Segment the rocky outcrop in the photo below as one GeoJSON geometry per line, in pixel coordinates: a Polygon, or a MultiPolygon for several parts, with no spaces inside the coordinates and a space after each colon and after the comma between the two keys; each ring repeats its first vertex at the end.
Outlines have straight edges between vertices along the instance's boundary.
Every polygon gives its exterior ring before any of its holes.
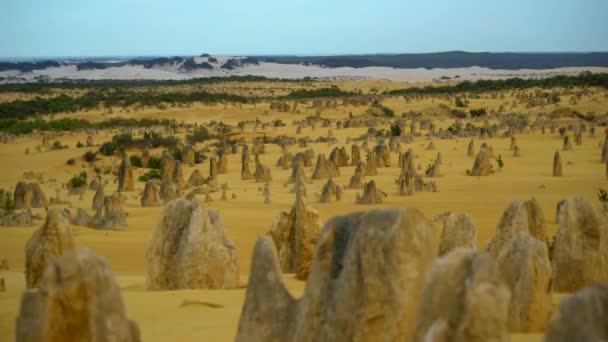
{"type": "Polygon", "coordinates": [[[105,259],[97,256],[86,248],[63,255],[51,261],[40,281],[39,290],[31,290],[23,293],[19,315],[16,324],[16,341],[21,342],[48,341],[106,341],[139,342],[140,336],[137,324],[127,319],[119,288],[114,280],[109,266],[105,259]]]}
{"type": "Polygon", "coordinates": [[[378,144],[374,149],[374,153],[376,157],[377,163],[377,167],[390,167],[391,165],[390,149],[384,144],[378,144]]]}
{"type": "Polygon", "coordinates": [[[42,208],[49,206],[49,202],[46,197],[44,193],[40,187],[38,183],[26,183],[20,180],[16,186],[13,193],[14,203],[16,209],[42,208]]]}
{"type": "Polygon", "coordinates": [[[414,341],[420,342],[427,341],[469,341],[474,342],[497,341],[508,341],[510,337],[508,327],[508,313],[510,298],[510,292],[508,287],[503,281],[499,271],[492,257],[484,253],[463,249],[457,249],[438,259],[433,265],[427,276],[420,298],[417,315],[414,341]]]}
{"type": "Polygon", "coordinates": [[[444,255],[458,248],[466,248],[476,250],[477,248],[477,239],[476,228],[470,217],[466,214],[456,214],[451,212],[441,217],[442,225],[442,230],[439,248],[439,256],[444,255]]]}
{"type": "Polygon", "coordinates": [[[521,201],[514,201],[504,211],[496,230],[495,236],[489,241],[485,250],[496,259],[504,247],[517,233],[522,232],[528,233],[529,231],[527,209],[521,201]]]}
{"type": "Polygon", "coordinates": [[[272,238],[278,251],[278,258],[281,270],[288,273],[297,273],[300,279],[305,279],[309,272],[311,266],[315,243],[319,236],[321,224],[318,212],[310,206],[303,191],[296,192],[296,199],[290,212],[282,212],[274,221],[269,234],[272,238]]]}
{"type": "Polygon", "coordinates": [[[471,170],[471,176],[489,176],[492,172],[492,166],[490,160],[489,154],[486,149],[482,149],[477,155],[473,166],[471,170]]]}
{"type": "Polygon", "coordinates": [[[206,184],[206,180],[202,173],[199,169],[195,169],[191,174],[188,180],[188,184],[193,187],[198,187],[203,185],[206,184]]]}
{"type": "Polygon", "coordinates": [[[351,166],[355,166],[358,165],[359,161],[361,161],[361,154],[359,146],[357,144],[353,144],[351,147],[351,166]]]}
{"type": "Polygon", "coordinates": [[[329,156],[329,160],[333,163],[335,167],[341,167],[348,166],[348,162],[349,158],[347,153],[345,147],[335,147],[331,152],[329,156]]]}
{"type": "Polygon", "coordinates": [[[313,172],[312,179],[318,180],[319,179],[324,179],[332,177],[336,177],[340,175],[339,169],[329,160],[326,159],[324,153],[319,153],[317,161],[315,168],[313,172]]]}
{"type": "Polygon", "coordinates": [[[268,182],[272,181],[272,177],[270,168],[267,167],[260,163],[256,167],[254,176],[257,183],[258,182],[268,182]]]}
{"type": "Polygon", "coordinates": [[[528,220],[529,233],[534,237],[539,240],[545,243],[548,247],[550,246],[549,235],[546,229],[545,224],[544,216],[540,205],[536,199],[533,198],[524,202],[524,206],[527,212],[528,220]]]}
{"type": "Polygon", "coordinates": [[[28,226],[33,224],[33,220],[32,213],[30,209],[19,211],[9,211],[0,208],[0,226],[28,226]]]}
{"type": "Polygon", "coordinates": [[[181,160],[185,165],[190,166],[194,166],[196,158],[195,157],[195,153],[194,149],[191,145],[185,144],[182,151],[182,156],[181,160]]]}
{"type": "Polygon", "coordinates": [[[553,177],[559,177],[563,176],[563,172],[562,163],[560,155],[558,151],[556,151],[554,155],[553,164],[553,173],[552,171],[553,177]]]}
{"type": "Polygon", "coordinates": [[[336,201],[340,201],[342,197],[342,188],[335,183],[331,177],[322,188],[321,193],[319,200],[319,203],[331,203],[336,201]]]}
{"type": "Polygon", "coordinates": [[[26,287],[32,288],[37,286],[46,268],[54,259],[75,248],[73,236],[69,223],[69,218],[66,214],[63,209],[55,208],[49,208],[45,223],[33,233],[31,237],[26,244],[25,252],[26,258],[26,268],[25,272],[26,278],[26,287]]]}
{"type": "Polygon", "coordinates": [[[161,181],[173,181],[175,170],[175,160],[173,156],[169,152],[165,150],[162,154],[160,174],[161,181]]]}
{"type": "Polygon", "coordinates": [[[354,171],[353,175],[350,179],[348,187],[350,189],[362,189],[365,184],[365,164],[361,161],[359,161],[354,171]]]}
{"type": "Polygon", "coordinates": [[[236,247],[226,235],[222,218],[216,210],[204,207],[197,199],[190,200],[180,197],[166,205],[161,213],[157,226],[153,230],[146,252],[147,288],[151,290],[198,288],[233,288],[238,286],[239,278],[236,247]]]}
{"type": "Polygon", "coordinates": [[[417,209],[382,209],[334,217],[324,227],[316,244],[316,248],[304,293],[301,299],[294,299],[284,287],[276,250],[270,238],[260,237],[254,247],[249,282],[239,324],[236,341],[375,341],[410,340],[413,334],[415,313],[421,288],[426,272],[437,251],[437,247],[432,226],[417,209]]]}
{"type": "Polygon", "coordinates": [[[117,194],[104,197],[104,205],[103,210],[99,211],[94,218],[92,224],[93,228],[108,230],[121,230],[126,229],[127,223],[127,215],[123,208],[125,199],[117,194]]]}
{"type": "Polygon", "coordinates": [[[247,180],[254,179],[254,177],[250,169],[250,162],[251,164],[250,158],[249,149],[248,145],[244,145],[242,152],[241,159],[241,180],[247,180]]]}
{"type": "Polygon", "coordinates": [[[163,205],[175,199],[180,196],[182,195],[181,191],[177,185],[177,184],[171,181],[162,181],[160,185],[160,197],[163,201],[163,205]]]}
{"type": "Polygon", "coordinates": [[[376,176],[377,174],[377,160],[374,154],[367,151],[365,167],[366,166],[365,172],[365,176],[376,176]]]}
{"type": "Polygon", "coordinates": [[[573,292],[591,284],[601,282],[608,282],[608,226],[605,215],[585,199],[581,197],[570,197],[559,207],[559,227],[553,241],[551,257],[553,273],[553,286],[556,292],[573,292]]]}
{"type": "Polygon", "coordinates": [[[467,155],[471,157],[475,155],[475,152],[474,141],[475,140],[471,139],[468,145],[467,150],[467,155]]]}
{"type": "Polygon", "coordinates": [[[228,155],[224,151],[220,151],[218,154],[218,158],[217,171],[218,174],[227,174],[228,172],[228,155]]]}
{"type": "Polygon", "coordinates": [[[386,197],[388,197],[386,193],[376,188],[376,185],[374,179],[365,184],[364,188],[363,195],[357,194],[356,204],[381,204],[386,197]]]}
{"type": "Polygon", "coordinates": [[[148,148],[144,148],[141,155],[140,160],[141,158],[141,167],[143,168],[147,168],[149,167],[150,155],[150,150],[149,152],[148,148]]]}
{"type": "Polygon", "coordinates": [[[552,308],[551,287],[551,266],[546,245],[525,232],[519,232],[507,243],[497,258],[497,264],[501,274],[511,291],[511,299],[509,307],[509,326],[511,332],[540,332],[544,331],[550,316],[552,308]]]}
{"type": "Polygon", "coordinates": [[[124,157],[118,170],[118,186],[117,191],[120,192],[132,191],[135,189],[134,186],[133,170],[132,166],[130,162],[127,158],[124,157]]]}
{"type": "Polygon", "coordinates": [[[604,284],[597,284],[585,288],[577,292],[577,293],[562,300],[556,312],[554,313],[546,330],[544,340],[546,342],[562,342],[579,341],[583,342],[604,341],[608,340],[608,329],[606,329],[608,320],[608,285],[604,284]]]}
{"type": "Polygon", "coordinates": [[[140,201],[142,207],[157,207],[162,205],[162,200],[160,194],[159,183],[155,180],[148,180],[145,185],[144,191],[142,197],[140,201]]]}

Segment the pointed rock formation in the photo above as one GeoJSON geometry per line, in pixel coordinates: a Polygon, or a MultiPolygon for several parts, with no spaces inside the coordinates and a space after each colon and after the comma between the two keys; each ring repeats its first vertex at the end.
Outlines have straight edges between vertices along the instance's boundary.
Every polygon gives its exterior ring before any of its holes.
{"type": "Polygon", "coordinates": [[[232,241],[227,238],[222,218],[216,210],[204,207],[197,199],[190,200],[180,197],[166,205],[161,213],[158,224],[154,229],[146,251],[147,288],[151,290],[216,288],[233,288],[239,286],[237,255],[237,251],[232,241]]]}
{"type": "Polygon", "coordinates": [[[495,236],[489,241],[486,247],[486,251],[496,259],[504,247],[517,233],[522,232],[528,233],[529,230],[527,209],[521,201],[513,201],[504,211],[496,230],[495,236]]]}
{"type": "Polygon", "coordinates": [[[529,233],[535,238],[545,243],[548,248],[550,246],[549,235],[545,228],[544,217],[542,210],[539,204],[535,198],[533,198],[524,202],[524,206],[527,212],[528,220],[529,233]]]}
{"type": "Polygon", "coordinates": [[[209,168],[209,172],[208,183],[213,183],[215,184],[217,182],[218,168],[217,162],[215,157],[212,157],[208,160],[210,161],[209,168]]]}
{"type": "Polygon", "coordinates": [[[185,165],[190,166],[194,166],[195,162],[195,153],[194,148],[190,145],[186,144],[183,148],[182,153],[182,161],[185,165]]]}
{"type": "Polygon", "coordinates": [[[147,168],[149,167],[150,153],[148,149],[149,148],[144,148],[144,149],[140,158],[141,160],[141,167],[143,168],[147,168]]]}
{"type": "Polygon", "coordinates": [[[563,141],[563,151],[572,151],[572,147],[569,136],[567,135],[565,135],[563,141]]]}
{"type": "Polygon", "coordinates": [[[358,165],[359,161],[361,161],[361,154],[359,146],[357,144],[353,144],[351,147],[351,164],[349,165],[353,166],[358,165]]]}
{"type": "Polygon", "coordinates": [[[484,253],[463,249],[457,249],[436,260],[428,273],[420,298],[417,314],[414,341],[418,342],[429,341],[469,341],[474,342],[497,341],[508,341],[510,336],[508,328],[508,313],[510,297],[509,287],[503,282],[499,271],[492,257],[484,253]]]}
{"type": "Polygon", "coordinates": [[[513,157],[520,157],[521,155],[520,148],[516,145],[513,150],[513,157]]]}
{"type": "Polygon", "coordinates": [[[75,248],[73,236],[69,223],[69,219],[63,210],[59,208],[49,208],[45,223],[33,233],[31,237],[26,244],[25,252],[26,256],[26,268],[25,272],[27,288],[37,287],[43,273],[47,267],[54,259],[75,248]]]}
{"type": "Polygon", "coordinates": [[[559,177],[563,176],[562,162],[561,159],[560,155],[558,151],[556,151],[554,155],[553,164],[553,177],[559,177]]]}
{"type": "Polygon", "coordinates": [[[97,212],[102,210],[103,209],[105,196],[103,187],[101,186],[99,187],[98,187],[92,201],[92,209],[93,209],[97,212]]]}
{"type": "Polygon", "coordinates": [[[451,212],[442,218],[442,226],[443,224],[439,248],[439,256],[444,255],[458,248],[465,248],[475,250],[477,249],[477,239],[476,228],[468,214],[456,214],[451,212]]]}
{"type": "Polygon", "coordinates": [[[490,160],[489,154],[486,149],[482,149],[477,155],[473,166],[471,170],[471,176],[489,176],[492,171],[492,166],[490,160]]]}
{"type": "Polygon", "coordinates": [[[26,183],[21,181],[16,184],[13,194],[15,209],[19,209],[42,208],[49,206],[49,202],[46,198],[45,194],[37,183],[26,183]]]}
{"type": "Polygon", "coordinates": [[[319,179],[324,179],[332,177],[336,177],[340,175],[339,169],[330,161],[326,159],[324,153],[319,153],[317,161],[315,168],[313,172],[312,179],[318,180],[319,179]]]}
{"type": "Polygon", "coordinates": [[[258,182],[268,182],[272,181],[271,169],[265,166],[260,163],[256,167],[254,176],[257,183],[258,182]]]}
{"type": "Polygon", "coordinates": [[[188,180],[188,184],[193,187],[198,187],[203,185],[207,182],[203,175],[201,171],[197,169],[195,169],[191,174],[188,180]]]}
{"type": "Polygon", "coordinates": [[[127,319],[119,288],[114,279],[108,263],[102,258],[85,248],[64,255],[53,260],[45,271],[37,291],[30,290],[23,293],[20,310],[16,325],[16,342],[42,341],[108,341],[137,342],[141,340],[137,324],[127,319]]]}
{"type": "Polygon", "coordinates": [[[162,154],[160,174],[161,178],[160,177],[161,181],[173,181],[173,179],[175,171],[175,160],[173,156],[169,152],[165,150],[162,154]]]}
{"type": "Polygon", "coordinates": [[[252,173],[251,174],[250,166],[251,160],[250,162],[249,146],[244,144],[241,157],[241,164],[242,162],[241,171],[241,180],[247,180],[254,179],[254,177],[252,173]]]}
{"type": "Polygon", "coordinates": [[[220,151],[218,154],[218,158],[217,171],[218,174],[227,174],[228,172],[228,159],[227,155],[224,151],[220,151]]]}
{"type": "Polygon", "coordinates": [[[561,300],[559,307],[552,317],[548,327],[545,333],[544,341],[549,342],[559,342],[582,341],[586,342],[597,341],[604,341],[608,340],[608,329],[606,329],[608,320],[608,285],[604,284],[597,284],[585,288],[572,295],[561,300]]]}
{"type": "Polygon", "coordinates": [[[605,137],[603,145],[602,147],[601,162],[604,163],[608,163],[608,136],[605,137]]]}
{"type": "Polygon", "coordinates": [[[386,197],[387,197],[386,193],[376,188],[375,180],[372,180],[365,184],[363,194],[361,197],[357,193],[356,204],[381,204],[386,197]]]}
{"type": "Polygon", "coordinates": [[[376,158],[374,154],[370,152],[368,152],[367,151],[365,167],[366,166],[365,172],[365,176],[376,176],[377,174],[377,162],[376,158]]]}
{"type": "Polygon", "coordinates": [[[467,155],[471,157],[475,155],[475,152],[474,141],[475,140],[471,139],[468,145],[467,151],[467,155]]]}
{"type": "Polygon", "coordinates": [[[348,166],[348,162],[349,158],[347,153],[345,147],[335,147],[332,151],[329,156],[329,161],[330,161],[337,167],[341,167],[348,166]]]}
{"type": "Polygon", "coordinates": [[[415,311],[425,274],[436,254],[437,248],[432,226],[417,209],[382,209],[334,217],[324,227],[316,245],[316,249],[302,299],[295,300],[284,287],[274,244],[266,237],[260,237],[254,246],[249,283],[235,341],[317,341],[322,340],[347,341],[387,341],[411,339],[414,328],[415,311]]]}
{"type": "Polygon", "coordinates": [[[350,189],[361,189],[364,187],[365,183],[365,165],[363,161],[359,161],[354,171],[353,175],[350,179],[348,187],[350,189]]]}
{"type": "Polygon", "coordinates": [[[118,186],[117,191],[120,192],[132,191],[135,189],[134,186],[133,170],[132,166],[130,162],[127,158],[123,158],[120,166],[118,172],[118,186]]]}
{"type": "Polygon", "coordinates": [[[382,144],[379,144],[374,148],[374,152],[376,157],[377,163],[377,167],[389,167],[391,166],[391,162],[390,151],[386,145],[381,143],[382,144]]]}
{"type": "Polygon", "coordinates": [[[319,235],[321,224],[318,212],[310,206],[303,192],[297,192],[294,204],[290,212],[282,212],[274,221],[269,234],[272,238],[278,251],[278,259],[282,271],[288,273],[294,273],[296,272],[305,278],[308,274],[311,264],[316,241],[319,235]]]}
{"type": "Polygon", "coordinates": [[[170,181],[162,181],[160,185],[160,197],[163,201],[163,205],[171,201],[180,196],[181,196],[181,192],[177,184],[172,181],[168,180],[170,181]]]}
{"type": "Polygon", "coordinates": [[[513,151],[514,151],[516,146],[517,146],[517,141],[515,137],[513,136],[511,137],[510,150],[513,151]]]}
{"type": "Polygon", "coordinates": [[[145,185],[144,191],[141,200],[140,200],[142,207],[157,207],[162,206],[162,202],[159,189],[158,181],[154,180],[148,180],[145,185]]]}
{"type": "Polygon", "coordinates": [[[553,274],[553,286],[556,292],[573,292],[594,283],[608,282],[608,226],[605,215],[585,199],[581,197],[570,197],[559,207],[558,217],[559,228],[554,238],[551,255],[553,274]]]}
{"type": "Polygon", "coordinates": [[[342,197],[342,191],[341,187],[334,182],[332,178],[330,178],[323,187],[321,191],[321,194],[319,199],[319,203],[331,203],[336,201],[340,201],[342,197]]]}
{"type": "Polygon", "coordinates": [[[109,230],[121,230],[126,229],[127,223],[127,215],[123,209],[124,202],[124,198],[116,194],[104,197],[104,206],[102,211],[98,212],[93,220],[92,224],[93,228],[109,230]]]}
{"type": "Polygon", "coordinates": [[[511,291],[511,299],[509,307],[509,326],[511,332],[543,332],[547,324],[552,310],[551,285],[551,266],[546,245],[525,232],[519,232],[507,243],[497,258],[497,264],[501,274],[511,291]]]}
{"type": "Polygon", "coordinates": [[[414,194],[415,190],[415,183],[414,178],[411,174],[406,174],[398,179],[399,187],[399,195],[402,196],[409,196],[414,194]]]}

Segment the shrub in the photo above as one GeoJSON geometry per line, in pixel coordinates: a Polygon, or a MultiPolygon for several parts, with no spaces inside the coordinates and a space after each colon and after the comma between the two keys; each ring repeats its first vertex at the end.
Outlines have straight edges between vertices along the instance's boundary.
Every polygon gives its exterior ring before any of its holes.
{"type": "Polygon", "coordinates": [[[66,145],[62,145],[60,141],[55,141],[51,146],[51,148],[49,149],[54,150],[66,149],[69,147],[66,145]]]}
{"type": "Polygon", "coordinates": [[[396,124],[391,124],[390,128],[391,134],[391,135],[396,137],[401,136],[402,130],[399,124],[395,123],[396,124]]]}
{"type": "Polygon", "coordinates": [[[147,167],[151,169],[160,169],[161,167],[162,161],[161,157],[151,156],[150,156],[147,167]]]}
{"type": "Polygon", "coordinates": [[[5,196],[3,206],[5,210],[12,213],[16,209],[15,206],[12,193],[9,191],[8,190],[5,194],[5,196]]]}
{"type": "Polygon", "coordinates": [[[499,171],[502,170],[503,166],[504,166],[504,162],[503,161],[501,155],[498,155],[498,158],[496,160],[499,170],[499,171]]]}
{"type": "Polygon", "coordinates": [[[86,171],[84,171],[77,175],[74,175],[70,180],[68,185],[72,188],[79,188],[87,185],[87,175],[86,171]]]}
{"type": "Polygon", "coordinates": [[[182,159],[182,150],[179,148],[174,148],[172,151],[172,156],[173,156],[175,160],[177,160],[181,161],[182,159]]]}
{"type": "Polygon", "coordinates": [[[142,164],[140,156],[136,155],[131,155],[129,159],[132,166],[137,167],[142,167],[142,164]]]}
{"type": "Polygon", "coordinates": [[[144,182],[145,182],[151,179],[160,179],[160,175],[158,171],[159,170],[154,169],[152,170],[150,170],[144,174],[138,177],[138,180],[144,182]]]}
{"type": "Polygon", "coordinates": [[[455,97],[455,106],[458,107],[465,107],[468,105],[459,97],[455,97]]]}
{"type": "Polygon", "coordinates": [[[97,153],[96,153],[92,151],[88,151],[84,153],[82,157],[86,162],[90,163],[96,161],[97,157],[97,153]]]}
{"type": "Polygon", "coordinates": [[[112,155],[116,151],[117,147],[115,143],[111,142],[106,142],[102,144],[99,150],[99,152],[106,156],[108,156],[112,155]]]}
{"type": "Polygon", "coordinates": [[[598,197],[599,201],[603,203],[607,203],[608,201],[608,191],[605,189],[600,188],[598,191],[598,197]]]}
{"type": "Polygon", "coordinates": [[[470,113],[471,117],[477,117],[486,116],[487,112],[485,108],[480,108],[478,109],[474,109],[470,110],[470,113]]]}
{"type": "Polygon", "coordinates": [[[207,127],[201,126],[197,126],[192,133],[187,135],[186,139],[189,144],[193,145],[199,142],[203,142],[207,140],[209,140],[213,138],[209,131],[207,127]]]}
{"type": "Polygon", "coordinates": [[[451,112],[454,117],[464,119],[462,118],[467,118],[468,115],[467,114],[465,111],[453,109],[451,112]]]}
{"type": "Polygon", "coordinates": [[[76,161],[74,158],[69,158],[71,159],[68,159],[66,163],[68,164],[66,165],[75,165],[76,161]]]}
{"type": "Polygon", "coordinates": [[[76,145],[77,148],[80,148],[84,147],[84,144],[79,141],[78,141],[76,145]]]}

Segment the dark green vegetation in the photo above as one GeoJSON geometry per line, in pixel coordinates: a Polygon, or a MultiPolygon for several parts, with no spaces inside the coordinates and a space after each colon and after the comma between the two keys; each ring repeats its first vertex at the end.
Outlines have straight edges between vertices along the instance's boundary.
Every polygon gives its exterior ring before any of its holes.
{"type": "Polygon", "coordinates": [[[45,61],[37,62],[0,62],[0,71],[14,70],[18,70],[22,72],[28,72],[34,70],[42,70],[51,67],[60,67],[61,65],[59,62],[50,60],[45,61]]]}
{"type": "Polygon", "coordinates": [[[84,171],[77,175],[74,175],[70,180],[68,184],[71,188],[79,188],[87,185],[87,173],[84,171]]]}
{"type": "Polygon", "coordinates": [[[154,169],[148,171],[144,174],[139,176],[138,179],[140,181],[145,182],[152,179],[159,179],[161,178],[159,173],[158,170],[154,169]]]}
{"type": "Polygon", "coordinates": [[[399,68],[424,68],[428,69],[439,68],[463,68],[477,66],[486,67],[492,69],[506,69],[510,70],[521,69],[548,69],[561,67],[582,66],[608,66],[608,53],[604,52],[588,53],[490,53],[486,52],[474,53],[459,51],[450,51],[448,52],[400,54],[350,55],[334,56],[277,56],[259,57],[260,61],[287,64],[323,65],[330,68],[343,67],[349,67],[358,68],[374,66],[381,66],[399,68]]]}
{"type": "Polygon", "coordinates": [[[124,128],[147,128],[155,126],[176,127],[177,125],[175,121],[166,119],[161,120],[155,119],[132,119],[116,118],[95,123],[82,119],[63,118],[54,120],[44,120],[40,119],[30,120],[6,119],[0,120],[0,131],[17,135],[30,133],[35,130],[44,131],[64,132],[88,129],[101,129],[124,128]]]}
{"type": "Polygon", "coordinates": [[[6,210],[11,213],[15,211],[16,207],[14,202],[12,193],[9,191],[8,190],[5,194],[5,198],[0,200],[4,201],[3,202],[2,208],[6,210]]]}
{"type": "Polygon", "coordinates": [[[522,89],[536,87],[548,89],[558,87],[588,87],[592,86],[599,87],[608,88],[608,73],[593,73],[584,72],[577,76],[558,76],[542,79],[530,79],[514,78],[503,80],[481,80],[473,82],[469,81],[464,81],[454,85],[450,85],[433,87],[429,86],[420,88],[416,87],[393,90],[386,93],[388,95],[440,94],[452,94],[470,92],[476,93],[492,91],[498,91],[516,89],[522,89]]]}

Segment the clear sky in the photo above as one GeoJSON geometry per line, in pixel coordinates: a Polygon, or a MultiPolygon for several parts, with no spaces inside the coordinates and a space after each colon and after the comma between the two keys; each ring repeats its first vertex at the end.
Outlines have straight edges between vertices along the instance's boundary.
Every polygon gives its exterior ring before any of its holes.
{"type": "Polygon", "coordinates": [[[212,0],[0,0],[0,57],[146,55],[191,55],[205,53],[243,55],[282,54],[339,54],[362,53],[429,52],[455,50],[478,51],[608,51],[608,0],[303,0],[212,0]]]}

